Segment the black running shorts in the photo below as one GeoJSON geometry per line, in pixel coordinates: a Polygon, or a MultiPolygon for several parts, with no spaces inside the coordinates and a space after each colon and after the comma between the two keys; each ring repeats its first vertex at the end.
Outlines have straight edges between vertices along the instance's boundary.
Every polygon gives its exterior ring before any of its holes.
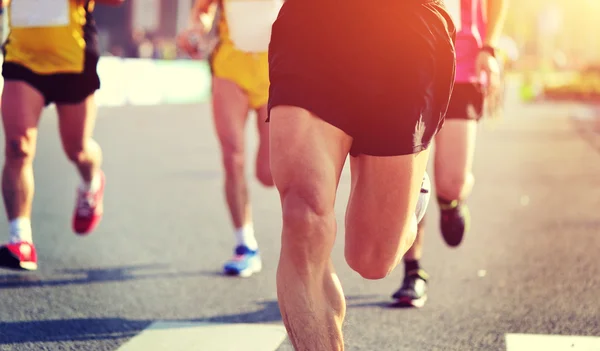
{"type": "Polygon", "coordinates": [[[40,92],[45,97],[45,106],[52,103],[61,104],[73,104],[81,102],[100,88],[100,80],[97,73],[98,55],[91,53],[86,53],[83,72],[78,73],[39,74],[32,71],[24,65],[12,62],[4,62],[2,68],[2,75],[6,81],[22,81],[28,84],[40,92]]]}
{"type": "Polygon", "coordinates": [[[484,99],[485,101],[482,85],[478,83],[456,83],[453,90],[446,116],[447,119],[479,120],[483,115],[484,99]]]}
{"type": "Polygon", "coordinates": [[[454,48],[455,28],[440,0],[287,0],[274,23],[269,51],[270,87],[269,112],[274,106],[289,105],[304,108],[353,137],[352,155],[394,156],[417,153],[427,148],[443,123],[455,77],[455,55],[454,48]]]}

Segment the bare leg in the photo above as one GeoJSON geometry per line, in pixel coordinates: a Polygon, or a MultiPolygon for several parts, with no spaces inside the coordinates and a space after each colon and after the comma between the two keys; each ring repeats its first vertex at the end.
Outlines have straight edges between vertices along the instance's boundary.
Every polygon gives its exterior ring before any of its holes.
{"type": "Polygon", "coordinates": [[[5,81],[2,97],[2,115],[5,137],[5,159],[2,177],[2,192],[7,216],[9,221],[18,218],[30,218],[34,191],[33,161],[35,152],[37,135],[37,127],[41,112],[44,106],[44,98],[39,92],[26,83],[18,81],[5,81]]]}
{"type": "Polygon", "coordinates": [[[470,215],[467,207],[463,204],[463,200],[470,194],[474,183],[472,168],[475,146],[477,124],[476,120],[450,119],[436,138],[435,175],[435,181],[441,213],[440,220],[440,227],[443,238],[449,246],[456,247],[461,243],[470,225],[470,215]]]}
{"type": "Polygon", "coordinates": [[[335,196],[340,175],[351,144],[351,138],[338,129],[315,117],[305,110],[295,107],[281,106],[271,110],[271,165],[274,180],[281,197],[283,217],[282,244],[277,275],[278,300],[284,323],[295,349],[299,351],[334,351],[343,350],[342,324],[345,316],[345,304],[343,292],[330,258],[336,235],[336,221],[334,211],[335,196]]]}
{"type": "Polygon", "coordinates": [[[424,238],[425,226],[425,219],[424,219],[418,223],[417,235],[414,242],[410,249],[408,250],[404,256],[404,261],[416,261],[422,259],[422,254],[424,238]]]}
{"type": "Polygon", "coordinates": [[[102,151],[99,145],[92,137],[97,113],[94,95],[91,95],[83,101],[75,104],[63,104],[57,105],[57,109],[59,116],[59,127],[63,148],[67,156],[76,166],[84,182],[90,183],[93,177],[99,173],[102,160],[102,151]]]}
{"type": "Polygon", "coordinates": [[[267,117],[267,107],[264,106],[256,110],[257,116],[257,128],[259,136],[259,145],[256,160],[256,176],[260,183],[267,187],[275,186],[273,180],[270,167],[270,153],[269,130],[269,124],[265,122],[267,117]]]}
{"type": "Polygon", "coordinates": [[[476,120],[449,119],[436,137],[435,166],[435,177],[436,191],[439,197],[449,201],[454,200],[461,200],[467,197],[470,193],[474,184],[474,177],[472,173],[473,160],[476,140],[477,124],[476,120]]]}
{"type": "Polygon", "coordinates": [[[252,223],[251,209],[245,175],[245,167],[244,132],[249,110],[248,97],[234,82],[224,79],[214,77],[213,82],[213,111],[215,127],[220,143],[225,174],[225,195],[233,224],[236,229],[252,223]]]}
{"type": "Polygon", "coordinates": [[[417,220],[415,212],[429,155],[429,149],[418,154],[389,157],[378,157],[362,155],[351,158],[352,188],[346,215],[346,246],[345,253],[348,264],[366,279],[383,279],[394,269],[408,249],[412,246],[417,234],[417,220]]]}

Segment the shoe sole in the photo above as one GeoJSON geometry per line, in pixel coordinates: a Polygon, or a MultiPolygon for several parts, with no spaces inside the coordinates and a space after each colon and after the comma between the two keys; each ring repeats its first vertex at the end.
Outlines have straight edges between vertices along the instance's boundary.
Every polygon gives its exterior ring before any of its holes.
{"type": "Polygon", "coordinates": [[[442,232],[442,236],[446,244],[451,248],[455,248],[460,246],[464,240],[464,238],[470,229],[470,224],[471,218],[470,211],[468,207],[464,207],[462,211],[464,223],[464,230],[462,234],[458,236],[452,237],[448,235],[444,235],[444,232],[440,230],[442,232]]]}
{"type": "Polygon", "coordinates": [[[82,236],[80,237],[86,236],[91,234],[96,230],[100,223],[102,219],[103,214],[100,214],[97,219],[94,220],[88,227],[84,229],[82,228],[77,228],[74,224],[73,227],[73,232],[78,236],[82,236]]]}
{"type": "Polygon", "coordinates": [[[422,308],[425,304],[427,300],[427,296],[423,296],[422,298],[416,299],[406,298],[408,297],[403,297],[396,299],[396,303],[395,305],[399,307],[407,307],[422,308]]]}
{"type": "Polygon", "coordinates": [[[16,270],[35,271],[38,267],[37,263],[33,262],[22,262],[9,250],[5,247],[0,249],[0,267],[10,269],[16,270]]]}
{"type": "Polygon", "coordinates": [[[246,278],[250,277],[254,274],[261,272],[262,268],[262,262],[258,261],[260,262],[256,263],[241,271],[231,270],[225,269],[224,272],[225,275],[230,276],[238,277],[242,278],[246,278]]]}

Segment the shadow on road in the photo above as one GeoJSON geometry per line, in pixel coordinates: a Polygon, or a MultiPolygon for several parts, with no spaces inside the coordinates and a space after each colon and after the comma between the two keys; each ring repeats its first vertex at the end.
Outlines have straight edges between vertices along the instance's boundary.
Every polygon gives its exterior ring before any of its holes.
{"type": "Polygon", "coordinates": [[[152,321],[142,321],[128,320],[120,318],[84,318],[80,319],[49,320],[41,321],[5,322],[0,322],[0,345],[39,342],[82,341],[103,340],[112,340],[133,337],[152,323],[152,321]]]}
{"type": "Polygon", "coordinates": [[[13,288],[44,287],[49,287],[71,285],[77,285],[112,282],[118,282],[147,279],[166,278],[177,278],[193,276],[199,276],[203,272],[181,272],[169,271],[167,265],[153,264],[149,265],[144,265],[108,268],[79,269],[69,270],[61,270],[52,272],[51,277],[44,277],[35,273],[17,274],[8,274],[0,275],[0,289],[13,288]]]}
{"type": "MultiPolygon", "coordinates": [[[[110,340],[128,339],[133,337],[141,332],[154,322],[158,320],[162,322],[222,323],[226,324],[233,323],[281,323],[281,315],[276,301],[264,301],[257,304],[262,307],[256,311],[189,320],[169,320],[163,319],[151,320],[132,320],[121,318],[89,318],[67,319],[36,321],[0,322],[0,345],[48,342],[110,340]]],[[[373,296],[346,296],[350,308],[352,308],[350,302],[377,297],[373,296]]]]}
{"type": "Polygon", "coordinates": [[[409,306],[395,302],[385,301],[375,301],[373,302],[359,303],[346,306],[349,308],[356,308],[375,307],[393,309],[414,309],[414,307],[409,306]]]}

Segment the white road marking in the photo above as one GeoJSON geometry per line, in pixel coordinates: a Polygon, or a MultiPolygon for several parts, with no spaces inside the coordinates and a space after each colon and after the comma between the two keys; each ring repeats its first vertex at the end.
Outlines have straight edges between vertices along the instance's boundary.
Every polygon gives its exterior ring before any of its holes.
{"type": "Polygon", "coordinates": [[[234,351],[238,350],[253,351],[275,351],[285,339],[287,335],[284,327],[280,325],[262,324],[229,324],[207,323],[177,322],[159,322],[154,323],[121,347],[117,351],[234,351]]]}
{"type": "Polygon", "coordinates": [[[506,343],[507,351],[530,351],[534,350],[553,351],[600,351],[600,337],[582,336],[545,335],[527,334],[506,334],[506,343]]]}

